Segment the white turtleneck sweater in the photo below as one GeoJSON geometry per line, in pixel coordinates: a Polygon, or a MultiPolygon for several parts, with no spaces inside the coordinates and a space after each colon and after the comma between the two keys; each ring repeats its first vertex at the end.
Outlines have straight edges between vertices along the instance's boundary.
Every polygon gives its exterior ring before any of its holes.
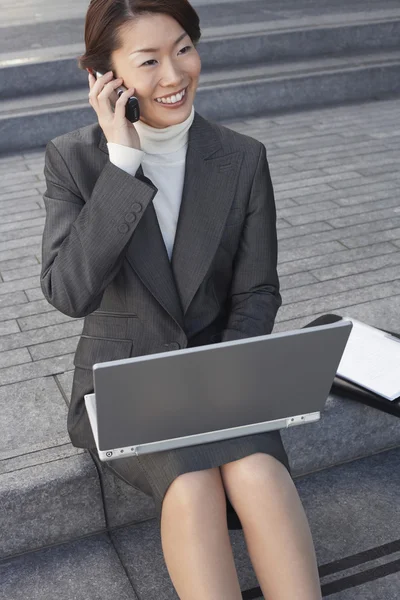
{"type": "Polygon", "coordinates": [[[158,190],[153,200],[155,210],[168,255],[171,259],[182,196],[189,131],[193,121],[195,111],[192,105],[192,111],[187,119],[181,123],[161,129],[154,128],[140,121],[134,124],[140,139],[141,150],[114,143],[107,143],[110,161],[119,168],[134,176],[141,164],[144,173],[154,184],[158,190]]]}

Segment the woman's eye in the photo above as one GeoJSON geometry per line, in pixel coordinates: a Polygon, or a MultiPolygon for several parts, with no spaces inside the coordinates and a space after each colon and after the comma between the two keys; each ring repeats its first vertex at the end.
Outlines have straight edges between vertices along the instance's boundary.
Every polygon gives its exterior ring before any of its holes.
{"type": "MultiPolygon", "coordinates": [[[[145,66],[149,65],[150,67],[149,63],[156,62],[156,59],[152,59],[148,61],[147,61],[141,65],[143,66],[145,66]]],[[[182,47],[181,53],[184,50],[190,51],[189,50],[193,47],[191,46],[187,46],[183,48],[182,47]]],[[[188,52],[183,53],[185,54],[188,52]]]]}

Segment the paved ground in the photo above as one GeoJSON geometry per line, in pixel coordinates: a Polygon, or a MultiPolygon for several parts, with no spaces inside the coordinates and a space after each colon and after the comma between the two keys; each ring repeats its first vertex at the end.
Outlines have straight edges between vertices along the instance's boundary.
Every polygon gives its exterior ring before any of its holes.
{"type": "MultiPolygon", "coordinates": [[[[400,100],[312,111],[271,118],[260,118],[223,124],[261,140],[267,147],[278,209],[279,245],[279,268],[282,287],[283,305],[278,314],[276,331],[299,327],[320,314],[334,311],[356,317],[380,326],[400,330],[400,117],[400,100]]],[[[82,319],[72,319],[58,312],[43,298],[39,282],[41,254],[41,237],[45,216],[42,195],[45,187],[43,173],[43,150],[1,158],[0,163],[1,188],[0,193],[0,386],[13,385],[10,393],[22,392],[29,380],[46,377],[53,379],[65,397],[69,396],[73,369],[73,356],[82,326],[82,319]]],[[[1,397],[8,397],[7,388],[3,387],[1,397]]]]}

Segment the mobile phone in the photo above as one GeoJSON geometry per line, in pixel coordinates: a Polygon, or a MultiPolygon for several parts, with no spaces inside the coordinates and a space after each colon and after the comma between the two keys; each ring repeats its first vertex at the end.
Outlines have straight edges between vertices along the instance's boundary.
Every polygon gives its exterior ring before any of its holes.
{"type": "MultiPolygon", "coordinates": [[[[125,115],[128,120],[132,123],[137,122],[140,118],[140,111],[138,99],[134,96],[131,96],[128,100],[126,104],[126,108],[125,115]]],[[[122,85],[115,90],[119,97],[124,92],[128,89],[122,85]]],[[[104,75],[102,72],[96,71],[91,71],[96,78],[104,75]]]]}

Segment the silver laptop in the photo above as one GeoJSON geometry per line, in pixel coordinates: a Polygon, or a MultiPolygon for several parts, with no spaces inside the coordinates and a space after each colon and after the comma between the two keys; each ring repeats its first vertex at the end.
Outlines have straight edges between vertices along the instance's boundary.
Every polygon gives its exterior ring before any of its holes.
{"type": "Polygon", "coordinates": [[[99,363],[93,366],[94,394],[85,395],[85,402],[100,459],[106,461],[128,456],[149,453],[259,433],[317,421],[323,409],[352,327],[352,322],[343,320],[333,324],[168,352],[99,363]]]}

